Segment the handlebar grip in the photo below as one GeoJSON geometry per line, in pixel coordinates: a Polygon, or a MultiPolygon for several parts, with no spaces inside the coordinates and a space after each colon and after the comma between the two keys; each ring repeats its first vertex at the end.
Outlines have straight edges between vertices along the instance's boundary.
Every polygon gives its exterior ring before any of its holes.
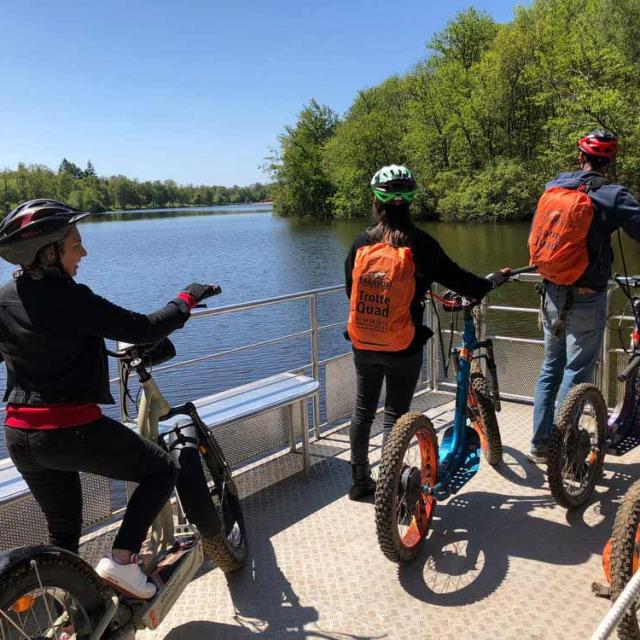
{"type": "Polygon", "coordinates": [[[636,275],[630,276],[618,274],[617,273],[612,276],[612,278],[618,285],[627,287],[634,288],[640,287],[640,275],[636,275]]]}
{"type": "Polygon", "coordinates": [[[635,353],[632,357],[628,365],[622,372],[618,374],[617,379],[621,382],[625,382],[631,374],[640,364],[640,353],[635,353]]]}
{"type": "Polygon", "coordinates": [[[537,267],[534,265],[531,265],[527,266],[511,270],[511,275],[518,275],[527,273],[531,273],[537,271],[537,267]]]}

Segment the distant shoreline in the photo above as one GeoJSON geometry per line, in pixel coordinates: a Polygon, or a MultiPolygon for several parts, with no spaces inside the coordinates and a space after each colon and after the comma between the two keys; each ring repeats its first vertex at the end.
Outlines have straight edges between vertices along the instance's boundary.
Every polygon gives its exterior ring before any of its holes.
{"type": "Polygon", "coordinates": [[[107,215],[129,213],[154,212],[173,211],[183,211],[229,209],[234,209],[242,207],[262,206],[267,207],[272,207],[272,201],[261,201],[257,202],[231,203],[215,205],[182,205],[174,207],[170,206],[162,207],[132,208],[115,209],[99,212],[93,215],[107,215]]]}
{"type": "Polygon", "coordinates": [[[160,218],[217,215],[245,214],[258,213],[272,213],[272,202],[261,202],[259,203],[249,203],[205,206],[191,206],[156,208],[138,209],[121,209],[95,213],[88,217],[84,223],[97,223],[111,221],[121,221],[160,218]]]}

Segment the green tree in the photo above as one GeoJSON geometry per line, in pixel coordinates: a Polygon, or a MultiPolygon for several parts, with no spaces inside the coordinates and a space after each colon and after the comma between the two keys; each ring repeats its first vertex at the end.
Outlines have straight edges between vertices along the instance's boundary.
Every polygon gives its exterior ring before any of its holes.
{"type": "Polygon", "coordinates": [[[97,177],[97,174],[91,160],[88,160],[87,163],[86,167],[83,173],[83,177],[97,177]]]}
{"type": "Polygon", "coordinates": [[[617,165],[619,178],[633,189],[640,186],[640,46],[636,32],[640,9],[638,0],[534,0],[530,6],[516,8],[512,22],[498,26],[488,15],[473,9],[460,13],[427,43],[429,56],[403,77],[394,76],[374,87],[361,91],[329,140],[324,143],[324,167],[333,191],[328,200],[335,215],[348,218],[368,216],[370,207],[369,177],[380,165],[399,161],[411,167],[419,181],[417,212],[433,218],[506,220],[531,216],[536,197],[552,174],[575,167],[577,138],[587,130],[598,126],[615,130],[621,138],[623,149],[617,165]]]}
{"type": "Polygon", "coordinates": [[[64,157],[58,169],[59,174],[65,173],[76,179],[80,179],[84,176],[84,172],[74,163],[69,161],[64,157]]]}
{"type": "Polygon", "coordinates": [[[370,180],[376,170],[391,163],[403,164],[408,162],[407,146],[403,144],[407,131],[407,100],[408,96],[406,80],[399,77],[393,77],[376,87],[361,91],[344,119],[336,128],[334,137],[326,144],[324,162],[329,176],[336,190],[330,198],[336,216],[343,218],[368,217],[371,209],[371,199],[370,180]]]}
{"type": "Polygon", "coordinates": [[[201,185],[178,185],[173,181],[134,181],[125,176],[99,177],[90,160],[84,171],[65,158],[61,163],[57,173],[42,165],[29,165],[19,164],[15,171],[0,171],[0,216],[4,215],[22,201],[44,197],[61,199],[75,207],[93,212],[107,211],[116,208],[147,207],[164,207],[169,205],[186,206],[194,204],[211,205],[218,198],[218,204],[227,204],[232,197],[234,202],[253,202],[264,200],[268,191],[267,186],[258,183],[245,187],[236,185],[230,190],[225,187],[201,185]]]}
{"type": "Polygon", "coordinates": [[[323,166],[323,152],[325,144],[332,136],[338,122],[337,114],[328,107],[311,100],[299,115],[295,126],[286,128],[284,133],[279,136],[280,150],[267,160],[267,168],[275,180],[272,192],[274,211],[278,216],[311,216],[317,218],[328,218],[332,216],[331,198],[334,190],[323,166]]]}

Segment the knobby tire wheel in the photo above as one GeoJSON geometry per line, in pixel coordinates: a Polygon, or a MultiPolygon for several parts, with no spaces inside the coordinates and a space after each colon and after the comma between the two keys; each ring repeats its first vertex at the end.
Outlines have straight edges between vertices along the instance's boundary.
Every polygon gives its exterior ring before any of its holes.
{"type": "Polygon", "coordinates": [[[181,468],[176,485],[181,504],[188,520],[196,525],[202,538],[205,555],[226,573],[236,571],[244,565],[247,553],[246,529],[240,501],[226,466],[222,452],[213,438],[209,437],[204,443],[200,443],[197,448],[186,448],[181,450],[179,463],[181,468]]]}
{"type": "MultiPolygon", "coordinates": [[[[640,541],[640,481],[636,481],[628,490],[617,512],[611,540],[611,586],[612,604],[617,599],[632,576],[637,570],[639,565],[640,541]]],[[[632,607],[627,612],[618,626],[618,635],[621,640],[640,640],[640,628],[638,622],[636,607],[632,607]]]]}
{"type": "Polygon", "coordinates": [[[203,541],[204,552],[226,573],[233,572],[243,567],[247,557],[247,535],[245,522],[240,500],[233,482],[229,482],[226,473],[221,472],[222,462],[217,457],[223,454],[216,443],[215,447],[209,446],[205,451],[201,450],[203,464],[213,482],[213,487],[211,491],[211,499],[223,526],[216,535],[206,537],[203,541]]]}
{"type": "Polygon", "coordinates": [[[568,509],[574,509],[584,504],[592,494],[603,467],[605,454],[604,449],[607,425],[607,410],[603,396],[593,384],[584,383],[576,386],[568,394],[557,416],[557,423],[552,431],[549,444],[548,467],[547,471],[551,493],[558,504],[568,509]]]}
{"type": "Polygon", "coordinates": [[[4,640],[41,640],[45,638],[74,638],[78,640],[87,640],[104,612],[106,593],[105,588],[90,567],[78,558],[54,551],[38,555],[17,564],[0,577],[0,637],[4,640]]]}
{"type": "Polygon", "coordinates": [[[430,420],[421,413],[408,413],[401,417],[393,427],[383,450],[375,496],[375,516],[378,541],[383,553],[389,560],[403,564],[412,560],[418,554],[421,542],[427,535],[436,504],[435,498],[422,492],[422,485],[434,486],[437,482],[438,456],[438,443],[436,433],[430,420]]]}
{"type": "Polygon", "coordinates": [[[484,456],[488,463],[494,466],[502,462],[503,449],[499,427],[492,399],[488,387],[487,381],[483,374],[474,366],[471,373],[470,380],[469,403],[472,425],[479,437],[484,456]]]}

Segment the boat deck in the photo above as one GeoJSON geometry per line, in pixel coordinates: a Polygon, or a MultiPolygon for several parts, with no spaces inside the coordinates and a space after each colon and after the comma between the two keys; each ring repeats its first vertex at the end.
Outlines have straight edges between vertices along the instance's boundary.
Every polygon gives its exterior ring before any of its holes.
{"type": "MultiPolygon", "coordinates": [[[[312,445],[313,464],[308,482],[300,474],[299,456],[282,456],[239,476],[251,550],[245,569],[228,576],[207,564],[157,630],[138,633],[139,639],[191,640],[263,638],[390,639],[588,639],[611,605],[591,594],[591,582],[604,580],[599,555],[610,533],[618,503],[631,482],[640,475],[640,448],[620,458],[607,457],[604,475],[589,506],[570,515],[555,504],[549,493],[544,470],[525,459],[531,427],[532,406],[506,402],[499,417],[505,453],[503,463],[494,469],[483,460],[479,473],[456,495],[438,505],[429,537],[415,562],[401,568],[385,559],[377,545],[372,503],[350,501],[346,495],[350,482],[348,424],[337,428],[312,445]]],[[[430,392],[415,397],[414,409],[427,410],[439,431],[451,420],[453,405],[450,394],[430,392]]],[[[371,461],[377,466],[382,438],[378,415],[371,444],[371,461]]],[[[102,534],[85,545],[88,556],[100,549],[102,534]]]]}

